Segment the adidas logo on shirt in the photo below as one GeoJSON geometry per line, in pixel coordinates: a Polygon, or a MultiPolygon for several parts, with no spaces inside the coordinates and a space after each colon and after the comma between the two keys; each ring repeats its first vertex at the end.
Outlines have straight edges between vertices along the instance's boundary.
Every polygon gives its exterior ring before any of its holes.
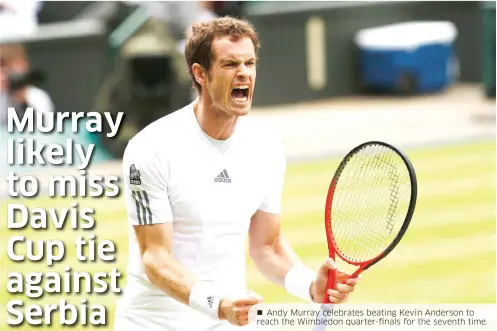
{"type": "Polygon", "coordinates": [[[211,308],[212,308],[213,303],[214,299],[214,298],[213,296],[209,296],[208,298],[207,296],[207,301],[210,309],[211,308]]]}
{"type": "Polygon", "coordinates": [[[140,172],[141,171],[137,170],[135,165],[133,163],[130,167],[130,183],[134,185],[141,185],[140,172]]]}
{"type": "Polygon", "coordinates": [[[230,179],[228,174],[225,168],[214,180],[216,182],[218,182],[231,183],[231,179],[230,179]]]}

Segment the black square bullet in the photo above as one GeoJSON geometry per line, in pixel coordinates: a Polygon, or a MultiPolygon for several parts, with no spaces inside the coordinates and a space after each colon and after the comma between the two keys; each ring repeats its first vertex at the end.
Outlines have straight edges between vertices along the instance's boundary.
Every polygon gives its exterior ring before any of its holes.
{"type": "Polygon", "coordinates": [[[258,316],[263,315],[263,311],[261,310],[257,310],[257,314],[258,316]]]}

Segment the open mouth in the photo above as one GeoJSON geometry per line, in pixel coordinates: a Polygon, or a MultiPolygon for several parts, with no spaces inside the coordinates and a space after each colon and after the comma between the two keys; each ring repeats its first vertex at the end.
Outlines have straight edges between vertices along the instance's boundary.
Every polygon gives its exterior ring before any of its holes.
{"type": "Polygon", "coordinates": [[[234,101],[238,103],[243,103],[248,101],[249,91],[249,85],[242,85],[235,87],[231,92],[231,96],[234,101]]]}

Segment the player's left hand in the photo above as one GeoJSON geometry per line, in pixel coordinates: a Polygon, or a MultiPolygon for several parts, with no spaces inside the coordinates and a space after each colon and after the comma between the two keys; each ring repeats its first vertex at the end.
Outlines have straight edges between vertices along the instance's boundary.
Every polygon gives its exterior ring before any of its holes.
{"type": "Polygon", "coordinates": [[[328,258],[319,269],[315,282],[311,285],[311,293],[315,303],[323,303],[324,301],[325,295],[328,295],[331,303],[336,304],[344,303],[348,300],[349,294],[355,290],[355,287],[359,280],[359,278],[353,278],[349,279],[350,275],[337,269],[336,265],[332,258],[328,258]],[[329,289],[326,294],[329,270],[336,270],[336,284],[337,282],[336,290],[329,289]]]}

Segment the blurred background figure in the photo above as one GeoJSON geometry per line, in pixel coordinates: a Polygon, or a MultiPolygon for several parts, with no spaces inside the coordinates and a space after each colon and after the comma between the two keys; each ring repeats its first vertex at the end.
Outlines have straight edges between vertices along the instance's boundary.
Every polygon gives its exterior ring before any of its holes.
{"type": "Polygon", "coordinates": [[[33,33],[36,31],[38,24],[38,20],[37,15],[42,6],[42,2],[38,0],[0,0],[0,38],[28,35],[33,33]]]}
{"type": "Polygon", "coordinates": [[[154,1],[139,2],[140,4],[147,8],[151,16],[161,20],[167,25],[170,32],[175,39],[178,40],[178,51],[183,53],[185,40],[184,36],[185,32],[192,23],[209,21],[217,16],[223,16],[227,15],[231,16],[242,17],[242,12],[243,2],[239,1],[184,1],[172,2],[166,1],[162,2],[154,1]]]}
{"type": "Polygon", "coordinates": [[[137,3],[147,9],[147,11],[150,17],[161,21],[166,25],[168,30],[171,35],[177,42],[178,51],[183,54],[184,48],[184,36],[185,32],[193,23],[207,21],[216,17],[213,7],[212,2],[206,1],[179,1],[175,2],[167,1],[141,1],[137,3]]]}
{"type": "Polygon", "coordinates": [[[128,140],[145,126],[176,109],[180,108],[196,98],[196,91],[192,88],[184,56],[184,38],[187,30],[193,23],[207,21],[219,15],[241,16],[241,3],[198,1],[181,1],[177,2],[163,1],[123,1],[127,6],[135,6],[134,13],[121,23],[110,37],[111,42],[116,51],[114,70],[105,80],[98,92],[93,108],[95,111],[112,113],[123,111],[126,119],[118,135],[110,139],[101,136],[101,144],[117,157],[121,157],[128,140]]]}
{"type": "Polygon", "coordinates": [[[32,107],[36,111],[44,113],[53,112],[54,108],[53,102],[47,92],[35,86],[43,81],[43,73],[37,70],[31,68],[25,48],[22,44],[5,44],[0,46],[0,125],[3,126],[7,124],[7,115],[8,107],[14,107],[20,117],[27,107],[32,107]]]}
{"type": "Polygon", "coordinates": [[[113,114],[124,112],[125,120],[118,135],[110,139],[101,136],[103,146],[117,157],[121,157],[128,140],[141,129],[157,119],[170,113],[174,109],[180,108],[191,100],[190,84],[182,54],[177,51],[176,42],[163,23],[150,17],[136,33],[122,44],[120,48],[114,71],[105,81],[98,93],[93,109],[100,112],[109,112],[113,114]]]}

